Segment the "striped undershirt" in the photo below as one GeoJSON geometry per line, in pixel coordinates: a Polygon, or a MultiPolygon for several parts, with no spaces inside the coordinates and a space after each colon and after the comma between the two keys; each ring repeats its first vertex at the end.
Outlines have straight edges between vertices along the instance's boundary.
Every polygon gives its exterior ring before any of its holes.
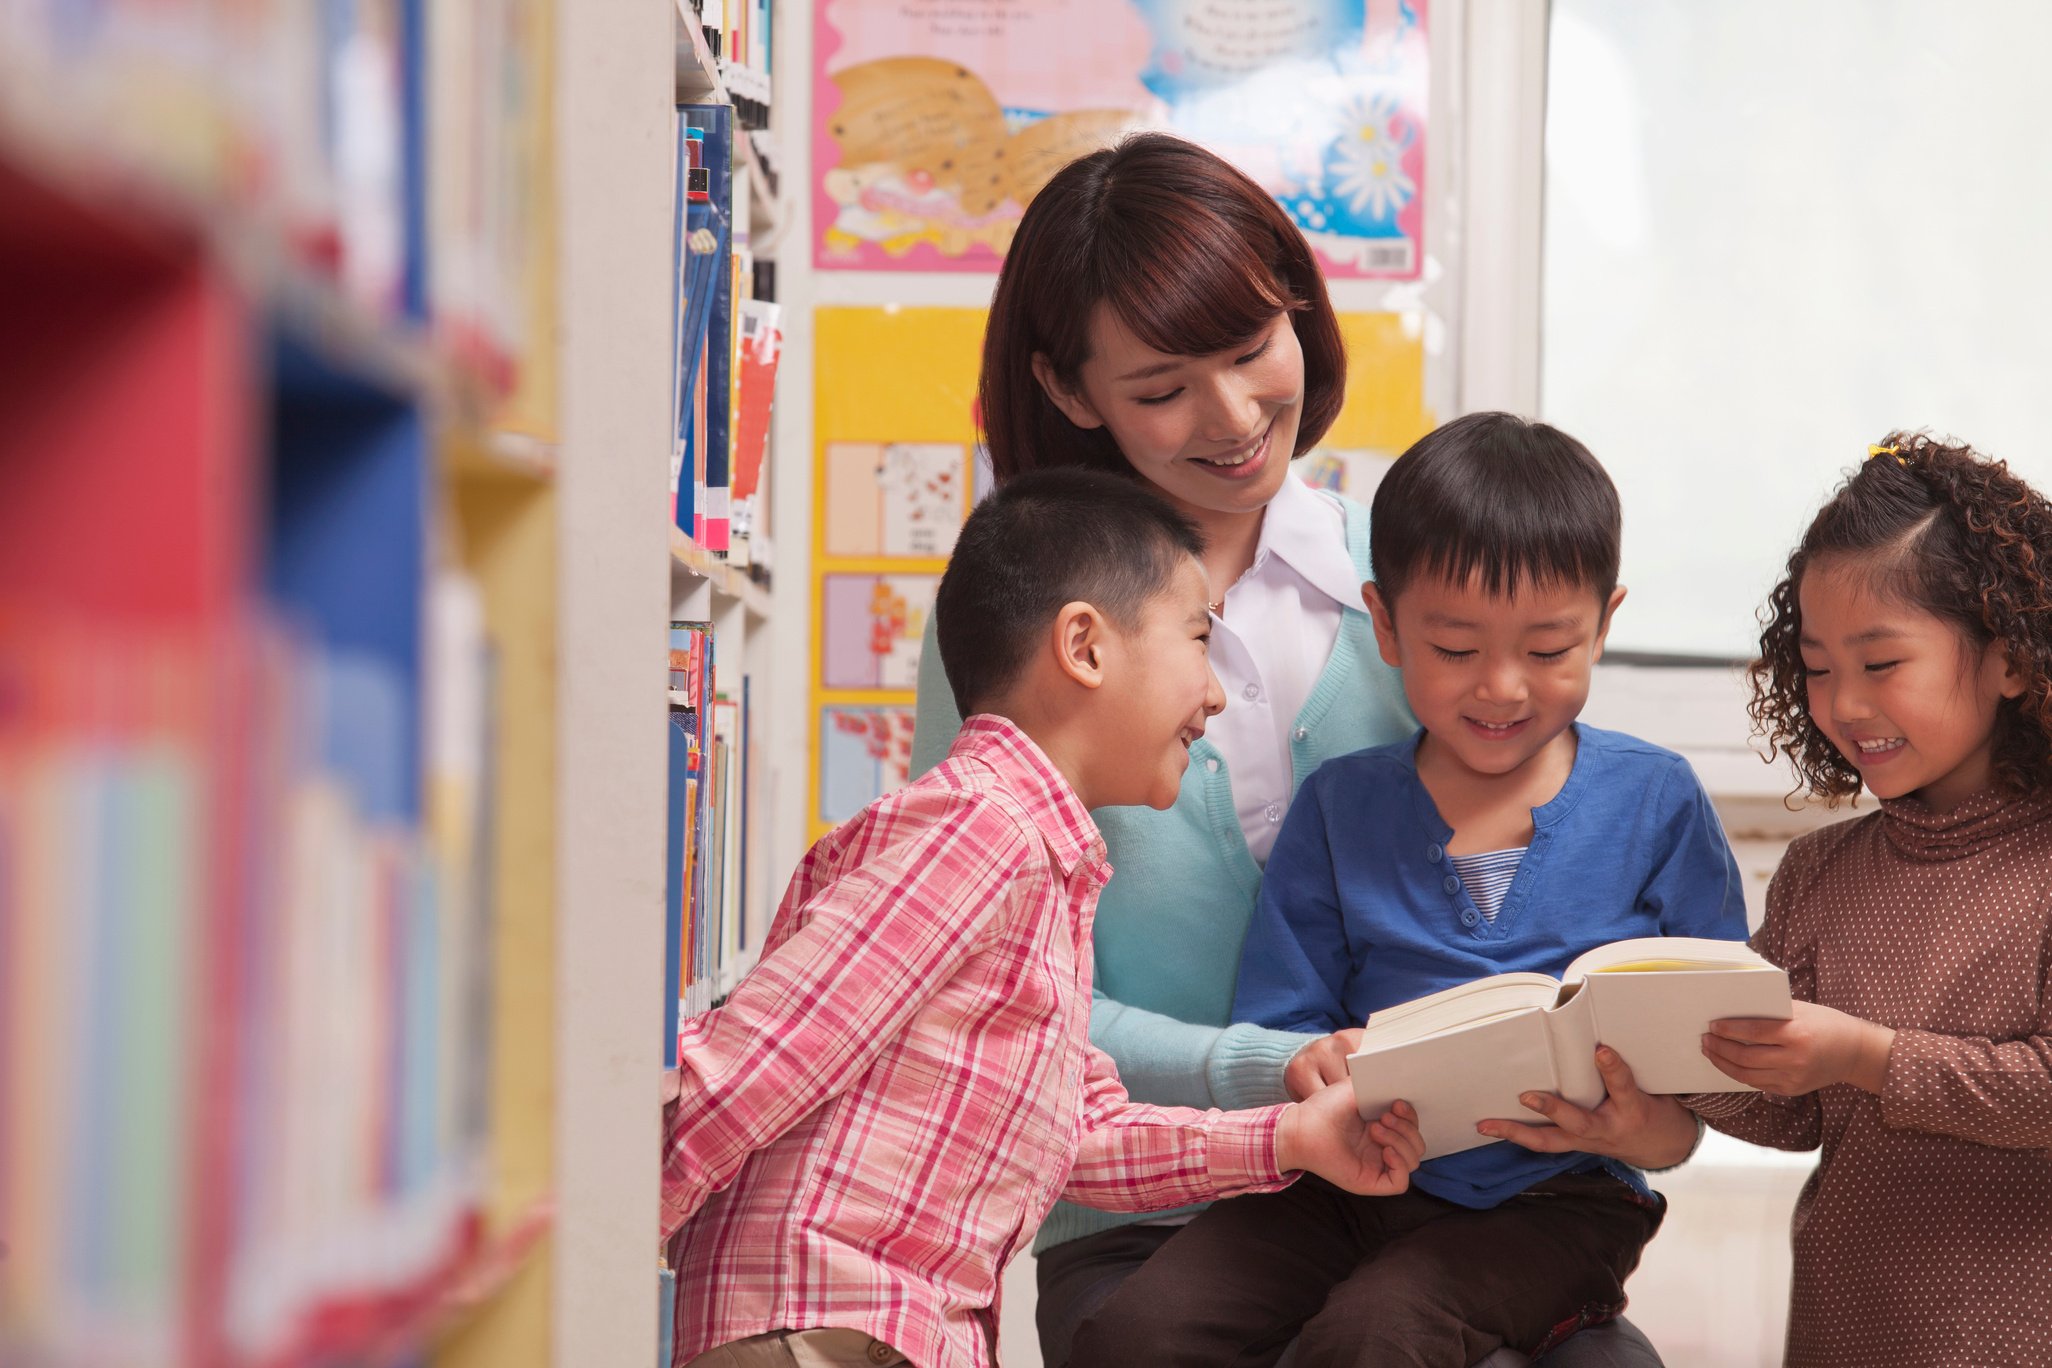
{"type": "Polygon", "coordinates": [[[1494,923],[1525,853],[1524,847],[1465,855],[1449,855],[1450,862],[1484,919],[1494,923]]]}

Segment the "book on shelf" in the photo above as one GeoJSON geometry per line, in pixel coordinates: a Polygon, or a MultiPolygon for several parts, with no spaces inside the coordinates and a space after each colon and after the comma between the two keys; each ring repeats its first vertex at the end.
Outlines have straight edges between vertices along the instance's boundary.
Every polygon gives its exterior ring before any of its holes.
{"type": "Polygon", "coordinates": [[[674,1068],[680,1022],[710,1007],[731,985],[734,969],[749,948],[747,926],[749,815],[754,757],[749,677],[737,670],[724,677],[718,668],[718,635],[711,623],[678,621],[671,628],[669,712],[670,720],[666,879],[665,1063],[674,1068]]]}
{"type": "Polygon", "coordinates": [[[773,306],[759,307],[749,298],[758,280],[752,252],[747,165],[735,161],[733,109],[726,104],[678,105],[673,283],[678,298],[673,317],[676,362],[673,388],[672,503],[674,523],[712,557],[747,562],[747,547],[733,545],[735,521],[756,516],[781,336],[773,306]]]}
{"type": "Polygon", "coordinates": [[[1652,937],[1613,942],[1579,955],[1559,978],[1533,973],[1507,973],[1465,983],[1371,1014],[1347,1066],[1361,1114],[1375,1117],[1401,1098],[1417,1108],[1429,1158],[1493,1143],[1473,1129],[1478,1121],[1496,1118],[1545,1124],[1545,1118],[1520,1106],[1518,1096],[1529,1091],[1555,1093],[1583,1107],[1594,1107],[1607,1095],[1593,1056],[1598,1044],[1609,1045],[1631,1066],[1638,1087],[1655,1094],[1746,1090],[1703,1057],[1699,1041],[1713,1020],[1725,1018],[1788,1018],[1792,1013],[1787,975],[1742,943],[1687,937],[1652,937]]]}
{"type": "Polygon", "coordinates": [[[672,1368],[675,1333],[676,1272],[665,1262],[659,1260],[658,1275],[658,1349],[657,1368],[672,1368]]]}
{"type": "Polygon", "coordinates": [[[696,892],[699,875],[704,783],[710,723],[711,623],[678,621],[671,624],[669,655],[668,818],[666,823],[665,962],[665,1067],[676,1067],[678,1028],[699,977],[695,911],[700,903],[696,892]]]}
{"type": "Polygon", "coordinates": [[[776,303],[751,298],[741,303],[737,374],[736,432],[731,511],[731,558],[744,566],[752,560],[751,541],[758,529],[759,495],[782,345],[781,312],[776,303]]]}
{"type": "Polygon", "coordinates": [[[744,947],[743,928],[745,910],[742,899],[740,845],[744,812],[740,798],[744,755],[738,699],[722,692],[713,703],[713,734],[716,753],[715,885],[720,931],[720,951],[724,964],[736,964],[744,947]]]}
{"type": "Polygon", "coordinates": [[[474,1248],[484,1196],[490,946],[489,889],[492,668],[468,586],[444,581],[431,590],[424,698],[394,665],[349,658],[300,625],[254,619],[181,642],[130,631],[126,640],[35,646],[37,660],[0,666],[12,698],[43,694],[0,729],[0,993],[10,1024],[0,1058],[0,1185],[18,1293],[0,1312],[0,1360],[170,1362],[197,1344],[202,1362],[307,1362],[352,1352],[350,1334],[439,1280],[474,1248]],[[430,810],[415,817],[383,810],[386,781],[405,743],[390,727],[393,699],[413,697],[433,737],[421,772],[430,810]],[[130,718],[105,725],[43,690],[92,700],[128,695],[130,718]],[[340,743],[383,752],[345,772],[332,763],[340,743]],[[372,1260],[335,1260],[339,1246],[378,1251],[372,1260]]]}
{"type": "Polygon", "coordinates": [[[712,208],[723,231],[723,257],[715,262],[707,300],[707,339],[704,355],[706,407],[694,458],[702,472],[702,497],[695,538],[708,553],[724,558],[728,551],[733,431],[733,390],[736,325],[736,211],[732,107],[722,104],[686,106],[686,121],[704,131],[704,159],[712,208]]]}

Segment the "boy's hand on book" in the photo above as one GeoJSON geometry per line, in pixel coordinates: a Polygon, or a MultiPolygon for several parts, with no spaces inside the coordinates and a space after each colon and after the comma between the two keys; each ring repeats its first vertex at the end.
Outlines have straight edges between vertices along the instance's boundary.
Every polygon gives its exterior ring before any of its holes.
{"type": "Polygon", "coordinates": [[[1685,1161],[1699,1139],[1696,1118],[1673,1097],[1649,1095],[1638,1088],[1628,1064],[1613,1049],[1599,1045],[1595,1059],[1608,1095],[1596,1109],[1585,1109],[1553,1094],[1529,1093],[1520,1096],[1520,1104],[1547,1117],[1553,1126],[1538,1126],[1505,1119],[1486,1120],[1477,1124],[1478,1132],[1541,1153],[1584,1152],[1614,1157],[1639,1168],[1668,1168],[1685,1161]]]}
{"type": "Polygon", "coordinates": [[[1280,1169],[1309,1171],[1345,1190],[1359,1195],[1388,1196],[1404,1192],[1423,1157],[1424,1145],[1415,1110],[1400,1100],[1373,1122],[1360,1117],[1350,1084],[1332,1084],[1285,1108],[1277,1140],[1277,1159],[1280,1169]]]}
{"type": "Polygon", "coordinates": [[[1838,1083],[1848,1083],[1874,1094],[1881,1092],[1894,1039],[1892,1029],[1813,1002],[1794,1002],[1794,1016],[1789,1020],[1746,1019],[1715,1021],[1703,1041],[1703,1052],[1724,1074],[1775,1096],[1796,1096],[1838,1083]]]}
{"type": "Polygon", "coordinates": [[[1349,1080],[1347,1055],[1358,1049],[1362,1034],[1361,1028],[1348,1028],[1311,1041],[1299,1049],[1286,1066],[1284,1080],[1288,1094],[1293,1101],[1303,1101],[1324,1086],[1349,1080]]]}

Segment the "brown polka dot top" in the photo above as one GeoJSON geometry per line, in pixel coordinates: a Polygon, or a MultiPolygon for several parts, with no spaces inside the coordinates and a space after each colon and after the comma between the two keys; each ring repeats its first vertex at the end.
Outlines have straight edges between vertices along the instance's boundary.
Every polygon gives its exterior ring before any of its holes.
{"type": "Polygon", "coordinates": [[[1885,802],[1880,812],[1806,835],[1791,846],[1769,889],[1767,916],[1753,945],[1788,970],[1795,995],[1897,1028],[1883,1091],[1878,1097],[1845,1084],[1793,1099],[1730,1093],[1689,1099],[1712,1125],[1742,1139],[1793,1151],[1821,1147],[1820,1166],[1800,1195],[1793,1221],[1794,1272],[1786,1363],[1794,1368],[2048,1368],[2052,1363],[2052,795],[2010,799],[1986,792],[1942,816],[1911,799],[1885,802]]]}

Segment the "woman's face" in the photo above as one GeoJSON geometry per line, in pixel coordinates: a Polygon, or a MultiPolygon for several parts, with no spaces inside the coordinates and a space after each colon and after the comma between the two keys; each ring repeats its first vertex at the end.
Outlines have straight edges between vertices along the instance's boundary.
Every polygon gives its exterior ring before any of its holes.
{"type": "Polygon", "coordinates": [[[1082,365],[1075,390],[1065,392],[1041,357],[1035,357],[1035,373],[1056,404],[1078,427],[1106,427],[1131,466],[1174,502],[1194,512],[1244,513],[1264,507],[1279,491],[1294,453],[1304,397],[1304,358],[1288,312],[1279,312],[1254,340],[1225,352],[1198,356],[1158,352],[1135,337],[1108,306],[1099,303],[1090,324],[1091,357],[1082,365]]]}

